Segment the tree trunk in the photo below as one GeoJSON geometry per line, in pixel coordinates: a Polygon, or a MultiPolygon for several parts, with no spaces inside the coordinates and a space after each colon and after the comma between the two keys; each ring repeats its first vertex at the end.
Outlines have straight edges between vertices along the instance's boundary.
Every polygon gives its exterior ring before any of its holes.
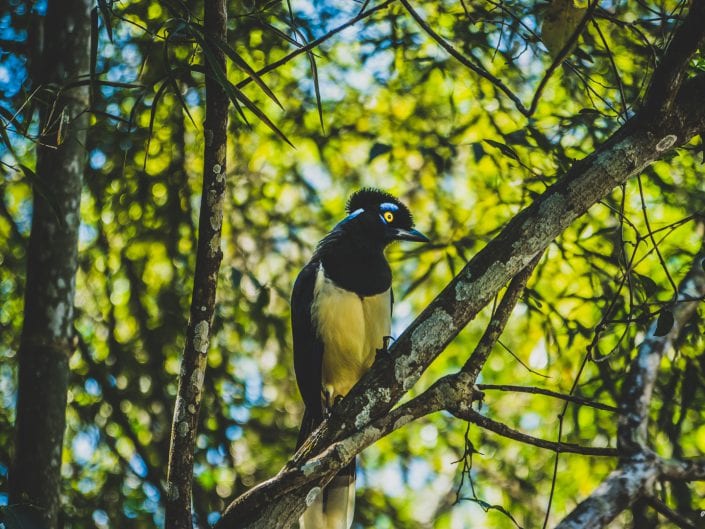
{"type": "MultiPolygon", "coordinates": [[[[172,426],[168,468],[165,529],[192,529],[192,486],[195,442],[214,312],[218,272],[222,258],[220,243],[226,185],[225,179],[228,97],[218,78],[226,69],[224,52],[214,47],[209,55],[203,54],[206,65],[206,97],[204,167],[195,273],[192,297],[172,426]]],[[[208,37],[224,43],[227,39],[227,13],[225,0],[206,0],[204,6],[204,31],[208,37]]]]}
{"type": "MultiPolygon", "coordinates": [[[[88,121],[86,111],[89,105],[87,86],[52,93],[49,104],[40,113],[42,135],[37,150],[37,179],[34,190],[32,227],[27,255],[27,273],[23,328],[18,356],[18,392],[16,412],[15,455],[9,479],[9,504],[17,506],[28,506],[37,514],[46,528],[57,528],[60,508],[61,461],[68,379],[68,360],[73,348],[73,320],[79,213],[83,171],[86,157],[84,146],[88,121]]],[[[38,84],[57,88],[89,71],[90,0],[54,0],[49,2],[44,24],[44,38],[38,40],[40,63],[33,66],[38,84]]]]}

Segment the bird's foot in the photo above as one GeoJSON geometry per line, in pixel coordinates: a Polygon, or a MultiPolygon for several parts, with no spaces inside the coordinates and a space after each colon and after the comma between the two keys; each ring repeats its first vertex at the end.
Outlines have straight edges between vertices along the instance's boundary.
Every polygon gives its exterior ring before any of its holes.
{"type": "Polygon", "coordinates": [[[383,336],[383,347],[376,350],[376,360],[378,360],[384,355],[388,355],[390,343],[394,341],[394,337],[390,336],[383,336]]]}
{"type": "Polygon", "coordinates": [[[323,415],[326,419],[330,416],[332,405],[333,405],[331,393],[327,387],[322,387],[323,405],[323,415]]]}

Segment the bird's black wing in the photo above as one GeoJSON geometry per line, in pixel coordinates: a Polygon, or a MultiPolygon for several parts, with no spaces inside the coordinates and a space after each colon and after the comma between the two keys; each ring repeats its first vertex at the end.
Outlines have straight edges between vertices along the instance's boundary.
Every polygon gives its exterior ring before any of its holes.
{"type": "Polygon", "coordinates": [[[316,277],[320,264],[319,260],[312,260],[300,272],[294,284],[291,301],[294,365],[297,383],[305,405],[305,412],[299,436],[298,445],[302,443],[311,431],[322,421],[323,414],[321,398],[323,344],[316,331],[311,315],[311,307],[313,299],[316,277]]]}

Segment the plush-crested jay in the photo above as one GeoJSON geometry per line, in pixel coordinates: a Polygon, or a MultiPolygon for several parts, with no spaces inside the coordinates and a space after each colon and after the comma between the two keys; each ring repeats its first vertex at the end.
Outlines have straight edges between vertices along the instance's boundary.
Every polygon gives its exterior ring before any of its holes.
{"type": "MultiPolygon", "coordinates": [[[[396,240],[429,242],[424,235],[413,229],[413,220],[408,208],[395,197],[378,189],[364,188],[353,194],[347,204],[347,217],[338,223],[319,243],[311,259],[297,277],[292,294],[292,321],[295,373],[305,408],[297,446],[301,445],[335,403],[345,395],[371,366],[378,352],[384,351],[391,332],[391,313],[393,301],[391,286],[391,270],[383,252],[388,244],[396,240]]],[[[355,460],[338,474],[307,509],[300,519],[300,529],[347,529],[352,525],[355,496],[355,460]]]]}

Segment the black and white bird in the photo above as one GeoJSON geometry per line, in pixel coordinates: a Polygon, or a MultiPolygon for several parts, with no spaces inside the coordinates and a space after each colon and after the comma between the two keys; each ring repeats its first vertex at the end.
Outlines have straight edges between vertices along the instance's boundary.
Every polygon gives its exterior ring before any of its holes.
{"type": "MultiPolygon", "coordinates": [[[[387,245],[396,240],[428,242],[426,237],[414,229],[412,217],[407,207],[391,194],[373,188],[364,188],[353,194],[347,204],[347,216],[335,226],[333,230],[320,241],[309,263],[302,269],[294,285],[291,302],[294,357],[294,363],[297,381],[305,406],[298,442],[299,447],[337,401],[346,395],[373,363],[377,354],[385,350],[390,336],[393,298],[391,287],[392,273],[384,254],[387,245]]],[[[338,474],[307,509],[300,519],[300,529],[347,529],[352,525],[355,497],[355,460],[338,474]]]]}

